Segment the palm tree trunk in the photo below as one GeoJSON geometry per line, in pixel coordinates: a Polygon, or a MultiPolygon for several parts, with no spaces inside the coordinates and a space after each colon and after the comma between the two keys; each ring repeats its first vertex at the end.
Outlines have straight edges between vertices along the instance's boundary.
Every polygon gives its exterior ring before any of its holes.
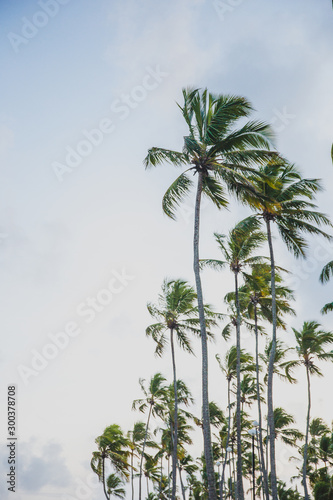
{"type": "Polygon", "coordinates": [[[232,491],[232,474],[231,469],[232,471],[231,466],[231,456],[229,459],[229,491],[230,495],[227,495],[232,497],[230,498],[233,498],[232,491]]]}
{"type": "Polygon", "coordinates": [[[235,464],[234,449],[232,445],[232,469],[233,479],[234,491],[234,495],[232,495],[232,497],[235,496],[235,500],[238,500],[238,495],[236,479],[235,474],[235,464]]]}
{"type": "Polygon", "coordinates": [[[236,324],[236,336],[237,358],[236,370],[237,374],[237,387],[236,410],[236,419],[237,441],[237,482],[236,486],[237,492],[237,496],[238,500],[244,500],[243,480],[242,467],[242,453],[241,430],[241,378],[241,350],[240,327],[240,311],[238,291],[238,271],[234,271],[235,283],[235,294],[237,315],[236,324]]]}
{"type": "Polygon", "coordinates": [[[194,253],[194,260],[193,265],[195,277],[198,303],[201,336],[202,356],[202,415],[203,427],[204,449],[208,486],[208,496],[209,500],[217,500],[215,481],[211,441],[209,406],[208,389],[208,359],[207,338],[202,290],[199,265],[199,235],[200,213],[200,209],[203,181],[203,174],[199,170],[198,175],[198,181],[195,206],[194,229],[194,239],[193,243],[194,253]]]}
{"type": "Polygon", "coordinates": [[[172,497],[171,495],[172,500],[175,500],[176,496],[176,484],[177,476],[176,478],[177,470],[177,455],[178,433],[178,402],[177,383],[176,372],[175,355],[174,348],[173,329],[170,329],[170,338],[172,357],[173,372],[174,394],[174,420],[173,441],[172,464],[172,497]]]}
{"type": "Polygon", "coordinates": [[[162,498],[162,484],[163,468],[163,453],[162,451],[161,459],[160,476],[160,481],[159,488],[160,498],[162,498]]]}
{"type": "Polygon", "coordinates": [[[170,455],[168,455],[168,498],[170,498],[170,455]]]}
{"type": "Polygon", "coordinates": [[[273,396],[273,384],[274,364],[276,352],[276,304],[275,281],[275,265],[273,248],[271,232],[270,221],[268,218],[266,222],[268,243],[269,245],[271,268],[271,284],[272,306],[272,328],[273,326],[271,349],[268,370],[267,395],[267,399],[268,413],[267,417],[269,428],[270,461],[271,471],[271,480],[272,500],[278,500],[277,491],[276,461],[275,458],[275,426],[274,419],[273,396]]]}
{"type": "Polygon", "coordinates": [[[256,348],[255,346],[256,372],[256,380],[257,394],[258,412],[259,434],[259,442],[261,461],[260,459],[262,472],[263,480],[264,499],[269,500],[269,492],[267,471],[265,466],[264,455],[263,441],[262,432],[262,414],[261,410],[260,389],[259,361],[258,329],[257,310],[257,303],[254,303],[254,310],[255,330],[256,348]]]}
{"type": "Polygon", "coordinates": [[[131,455],[131,488],[132,500],[134,500],[134,489],[133,472],[133,460],[134,450],[132,450],[131,455]]]}
{"type": "Polygon", "coordinates": [[[308,393],[308,404],[307,415],[306,428],[305,441],[304,450],[303,473],[303,484],[304,490],[305,500],[309,500],[309,496],[307,486],[307,457],[308,443],[309,427],[310,421],[311,399],[310,378],[309,369],[307,365],[306,368],[307,379],[308,393]]]}
{"type": "Polygon", "coordinates": [[[103,455],[102,469],[103,479],[102,477],[103,481],[103,488],[106,499],[109,500],[109,496],[107,494],[105,480],[105,456],[103,455]]]}
{"type": "Polygon", "coordinates": [[[266,471],[268,471],[269,465],[269,426],[267,421],[266,436],[266,471]]]}
{"type": "Polygon", "coordinates": [[[228,377],[228,427],[227,434],[226,447],[226,451],[222,469],[222,472],[220,486],[220,498],[223,500],[223,488],[224,484],[225,470],[227,462],[227,458],[228,454],[227,449],[229,445],[230,434],[231,422],[231,416],[230,395],[230,380],[228,377]]]}
{"type": "Polygon", "coordinates": [[[150,403],[150,407],[147,422],[146,427],[145,436],[142,448],[141,458],[140,462],[139,479],[139,500],[141,500],[142,496],[142,476],[143,460],[145,447],[148,433],[150,419],[153,405],[154,404],[150,403]]]}
{"type": "Polygon", "coordinates": [[[180,466],[178,461],[178,469],[180,481],[181,487],[182,492],[183,500],[186,500],[185,491],[185,489],[182,478],[180,466]]]}

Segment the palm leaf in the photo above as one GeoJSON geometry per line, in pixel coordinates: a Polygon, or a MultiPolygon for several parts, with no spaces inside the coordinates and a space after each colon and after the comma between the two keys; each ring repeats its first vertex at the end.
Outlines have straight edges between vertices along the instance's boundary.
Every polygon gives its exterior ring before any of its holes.
{"type": "Polygon", "coordinates": [[[163,198],[162,204],[163,210],[170,218],[174,219],[176,218],[175,213],[176,208],[180,205],[181,202],[188,193],[193,184],[192,180],[190,180],[186,174],[182,173],[171,185],[166,192],[163,198]]]}
{"type": "Polygon", "coordinates": [[[166,149],[156,147],[152,147],[154,148],[149,149],[146,157],[144,160],[145,169],[162,164],[166,162],[175,166],[182,166],[188,163],[188,157],[183,153],[166,149]]]}

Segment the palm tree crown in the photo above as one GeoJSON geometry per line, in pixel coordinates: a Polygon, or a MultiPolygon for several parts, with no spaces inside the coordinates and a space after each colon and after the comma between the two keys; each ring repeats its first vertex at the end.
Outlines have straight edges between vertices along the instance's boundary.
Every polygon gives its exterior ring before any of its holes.
{"type": "Polygon", "coordinates": [[[227,201],[224,185],[233,193],[244,201],[248,195],[250,200],[254,189],[245,176],[250,173],[256,176],[256,171],[253,167],[272,158],[275,154],[269,151],[270,143],[273,137],[272,130],[267,124],[257,121],[249,121],[237,129],[236,124],[240,120],[248,117],[253,110],[252,106],[248,100],[243,97],[228,95],[216,95],[208,93],[207,89],[201,92],[197,89],[183,89],[184,105],[179,107],[188,127],[189,135],[184,137],[184,146],[181,152],[155,147],[150,149],[144,161],[146,168],[167,162],[177,167],[191,165],[188,169],[179,176],[169,188],[163,197],[163,210],[170,218],[175,218],[175,210],[194,184],[189,176],[190,172],[203,174],[202,192],[219,208],[227,206],[227,201]]]}
{"type": "Polygon", "coordinates": [[[319,179],[303,179],[297,167],[281,159],[281,163],[273,162],[259,168],[262,177],[255,176],[251,178],[261,196],[257,202],[256,216],[268,221],[275,222],[281,237],[287,247],[296,257],[305,256],[307,244],[302,234],[306,233],[320,235],[330,239],[329,235],[318,226],[332,226],[328,217],[324,214],[317,211],[317,207],[312,201],[317,193],[321,191],[322,187],[319,179]]]}
{"type": "MultiPolygon", "coordinates": [[[[162,285],[162,292],[158,297],[158,305],[148,303],[147,307],[150,314],[157,322],[147,327],[146,331],[146,335],[152,337],[156,344],[155,354],[162,356],[168,341],[166,333],[171,330],[176,333],[176,338],[180,346],[186,351],[193,354],[193,352],[188,334],[200,335],[200,326],[198,314],[198,308],[196,304],[197,296],[193,288],[185,281],[180,279],[176,280],[169,280],[165,279],[162,285]]],[[[209,306],[205,305],[205,310],[207,327],[211,327],[216,325],[215,317],[218,316],[212,312],[209,306]]],[[[213,337],[212,333],[208,331],[208,336],[213,337]]]]}

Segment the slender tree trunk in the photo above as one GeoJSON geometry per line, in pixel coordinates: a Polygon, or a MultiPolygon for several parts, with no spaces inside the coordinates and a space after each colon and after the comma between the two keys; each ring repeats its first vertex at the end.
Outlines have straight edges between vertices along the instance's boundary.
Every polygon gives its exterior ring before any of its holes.
{"type": "Polygon", "coordinates": [[[232,454],[231,457],[229,459],[229,491],[231,498],[233,498],[232,489],[232,471],[231,466],[232,454]]]}
{"type": "Polygon", "coordinates": [[[179,476],[181,487],[182,492],[183,500],[186,500],[185,489],[182,478],[180,464],[179,466],[179,461],[178,463],[178,468],[179,476]]]}
{"type": "Polygon", "coordinates": [[[198,181],[195,208],[194,227],[194,240],[193,244],[194,250],[194,260],[193,265],[195,277],[198,303],[201,336],[202,356],[202,413],[203,427],[204,449],[208,486],[208,496],[209,500],[217,500],[217,499],[211,440],[209,407],[208,388],[208,358],[207,337],[202,290],[199,265],[199,235],[200,209],[203,180],[203,174],[199,170],[198,175],[198,181]]]}
{"type": "Polygon", "coordinates": [[[172,464],[172,497],[171,495],[172,500],[175,500],[176,496],[177,467],[177,455],[178,433],[178,396],[177,387],[176,368],[174,346],[173,329],[170,329],[170,338],[172,357],[173,373],[174,395],[174,418],[173,441],[172,464]]]}
{"type": "Polygon", "coordinates": [[[160,476],[160,483],[159,488],[160,498],[162,498],[162,484],[163,468],[163,454],[162,452],[161,459],[160,476]]]}
{"type": "Polygon", "coordinates": [[[270,254],[271,270],[271,284],[272,306],[272,328],[273,326],[271,349],[269,361],[268,372],[267,395],[268,416],[267,417],[269,428],[270,463],[271,469],[271,480],[272,500],[278,500],[277,487],[276,465],[275,450],[275,427],[274,418],[273,395],[273,382],[274,366],[276,351],[276,304],[275,281],[275,265],[273,248],[271,232],[270,221],[269,219],[266,220],[267,234],[270,254]]]}
{"type": "Polygon", "coordinates": [[[307,457],[308,443],[309,427],[310,421],[311,399],[310,377],[308,365],[307,367],[306,365],[307,382],[308,394],[308,404],[307,415],[306,428],[305,441],[304,450],[303,473],[303,484],[304,490],[305,500],[309,500],[309,496],[307,486],[307,457]]]}
{"type": "Polygon", "coordinates": [[[269,426],[267,421],[266,436],[266,471],[268,471],[269,465],[269,426]]]}
{"type": "Polygon", "coordinates": [[[141,458],[140,462],[139,479],[139,500],[141,500],[142,496],[142,476],[143,460],[145,447],[147,439],[148,432],[150,419],[152,410],[152,403],[150,403],[150,407],[147,422],[146,427],[145,436],[142,448],[141,458]]]}
{"type": "Polygon", "coordinates": [[[237,375],[237,387],[236,410],[236,419],[237,441],[237,482],[236,486],[237,492],[237,500],[244,500],[243,480],[242,467],[242,452],[241,429],[241,414],[242,416],[241,407],[241,350],[240,327],[240,311],[238,291],[238,271],[234,271],[235,283],[235,294],[237,314],[236,325],[236,337],[237,359],[236,369],[237,375]]]}
{"type": "Polygon", "coordinates": [[[235,464],[234,449],[232,445],[232,465],[233,477],[234,491],[234,495],[232,495],[236,498],[234,499],[238,500],[238,494],[236,485],[235,468],[235,464]]]}
{"type": "Polygon", "coordinates": [[[227,458],[228,454],[227,449],[229,445],[230,434],[231,422],[231,416],[230,395],[230,380],[228,377],[228,428],[227,432],[226,449],[225,456],[223,464],[222,471],[220,486],[220,496],[222,500],[223,500],[223,490],[224,484],[225,470],[227,462],[227,458]]]}
{"type": "Polygon", "coordinates": [[[131,488],[132,500],[134,500],[134,489],[133,472],[133,460],[134,450],[132,450],[131,455],[131,488]]]}
{"type": "MultiPolygon", "coordinates": [[[[259,466],[260,469],[263,470],[262,468],[262,458],[260,452],[259,438],[259,434],[257,432],[256,437],[256,445],[258,454],[259,466]]],[[[259,492],[259,498],[262,499],[262,498],[265,500],[265,493],[263,487],[257,489],[257,496],[259,492]]],[[[261,480],[261,485],[263,482],[263,475],[262,473],[261,480]]],[[[263,466],[264,467],[265,467],[265,463],[263,466]]],[[[269,495],[268,498],[269,500],[269,495]]]]}
{"type": "Polygon", "coordinates": [[[260,461],[263,480],[264,499],[269,500],[269,492],[267,471],[265,466],[264,455],[263,441],[262,432],[262,414],[261,410],[260,389],[259,359],[258,325],[257,314],[257,302],[254,305],[255,332],[256,346],[255,350],[256,362],[256,380],[257,394],[258,412],[259,434],[259,445],[261,459],[260,461]]]}
{"type": "Polygon", "coordinates": [[[110,500],[106,490],[105,477],[105,456],[103,455],[102,467],[103,481],[103,488],[105,496],[107,500],[110,500]]]}
{"type": "Polygon", "coordinates": [[[170,454],[168,457],[168,498],[170,498],[170,454]]]}

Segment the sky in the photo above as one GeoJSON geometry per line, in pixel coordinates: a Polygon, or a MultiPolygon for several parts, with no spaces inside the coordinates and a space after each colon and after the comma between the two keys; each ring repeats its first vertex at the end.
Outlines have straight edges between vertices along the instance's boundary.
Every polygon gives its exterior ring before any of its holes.
{"type": "MultiPolygon", "coordinates": [[[[132,400],[141,397],[138,378],[148,379],[159,370],[171,381],[171,365],[169,353],[161,359],[154,358],[154,345],[144,334],[150,320],[145,303],[156,300],[164,277],[183,278],[194,284],[192,265],[193,198],[189,197],[179,212],[177,223],[163,215],[160,200],[178,172],[169,165],[145,172],[143,160],[152,145],[180,150],[186,129],[176,103],[182,103],[182,87],[208,88],[211,92],[246,96],[254,106],[253,118],[271,122],[276,134],[276,147],[308,177],[321,178],[325,189],[316,199],[321,210],[332,216],[331,197],[333,170],[330,157],[332,135],[333,29],[332,4],[327,0],[302,0],[271,2],[264,0],[181,0],[175,1],[83,0],[0,1],[1,60],[0,159],[0,245],[2,329],[0,356],[1,399],[0,426],[0,498],[11,498],[4,481],[8,468],[6,397],[8,385],[17,385],[17,453],[18,459],[17,500],[103,499],[103,493],[89,467],[94,441],[107,425],[118,423],[126,433],[141,416],[131,410],[132,400]]],[[[309,240],[308,261],[296,261],[275,237],[276,261],[294,273],[288,281],[295,290],[297,316],[290,319],[282,340],[293,346],[292,327],[300,328],[304,320],[318,319],[327,330],[332,326],[331,316],[320,316],[321,306],[332,299],[332,285],[321,286],[317,278],[324,264],[333,258],[333,246],[320,239],[309,240]]],[[[203,204],[200,251],[201,257],[218,257],[213,231],[224,233],[249,212],[231,199],[229,211],[219,212],[207,203],[203,204]]],[[[298,428],[304,430],[306,388],[299,371],[299,385],[287,387],[276,381],[275,401],[295,416],[298,428]]],[[[194,341],[196,358],[177,352],[178,373],[191,387],[200,414],[200,344],[194,341]]],[[[210,398],[226,407],[226,384],[213,356],[224,353],[228,347],[218,333],[216,342],[210,346],[210,398]]],[[[232,277],[207,271],[203,276],[204,298],[221,312],[224,294],[232,288],[232,277]]],[[[333,367],[325,366],[325,378],[313,381],[313,411],[330,423],[333,409],[327,390],[333,367]]],[[[289,450],[279,449],[279,475],[286,480],[290,478],[289,450]]],[[[243,347],[253,349],[253,337],[243,332],[243,347]]],[[[196,445],[200,453],[200,435],[196,445]]]]}

